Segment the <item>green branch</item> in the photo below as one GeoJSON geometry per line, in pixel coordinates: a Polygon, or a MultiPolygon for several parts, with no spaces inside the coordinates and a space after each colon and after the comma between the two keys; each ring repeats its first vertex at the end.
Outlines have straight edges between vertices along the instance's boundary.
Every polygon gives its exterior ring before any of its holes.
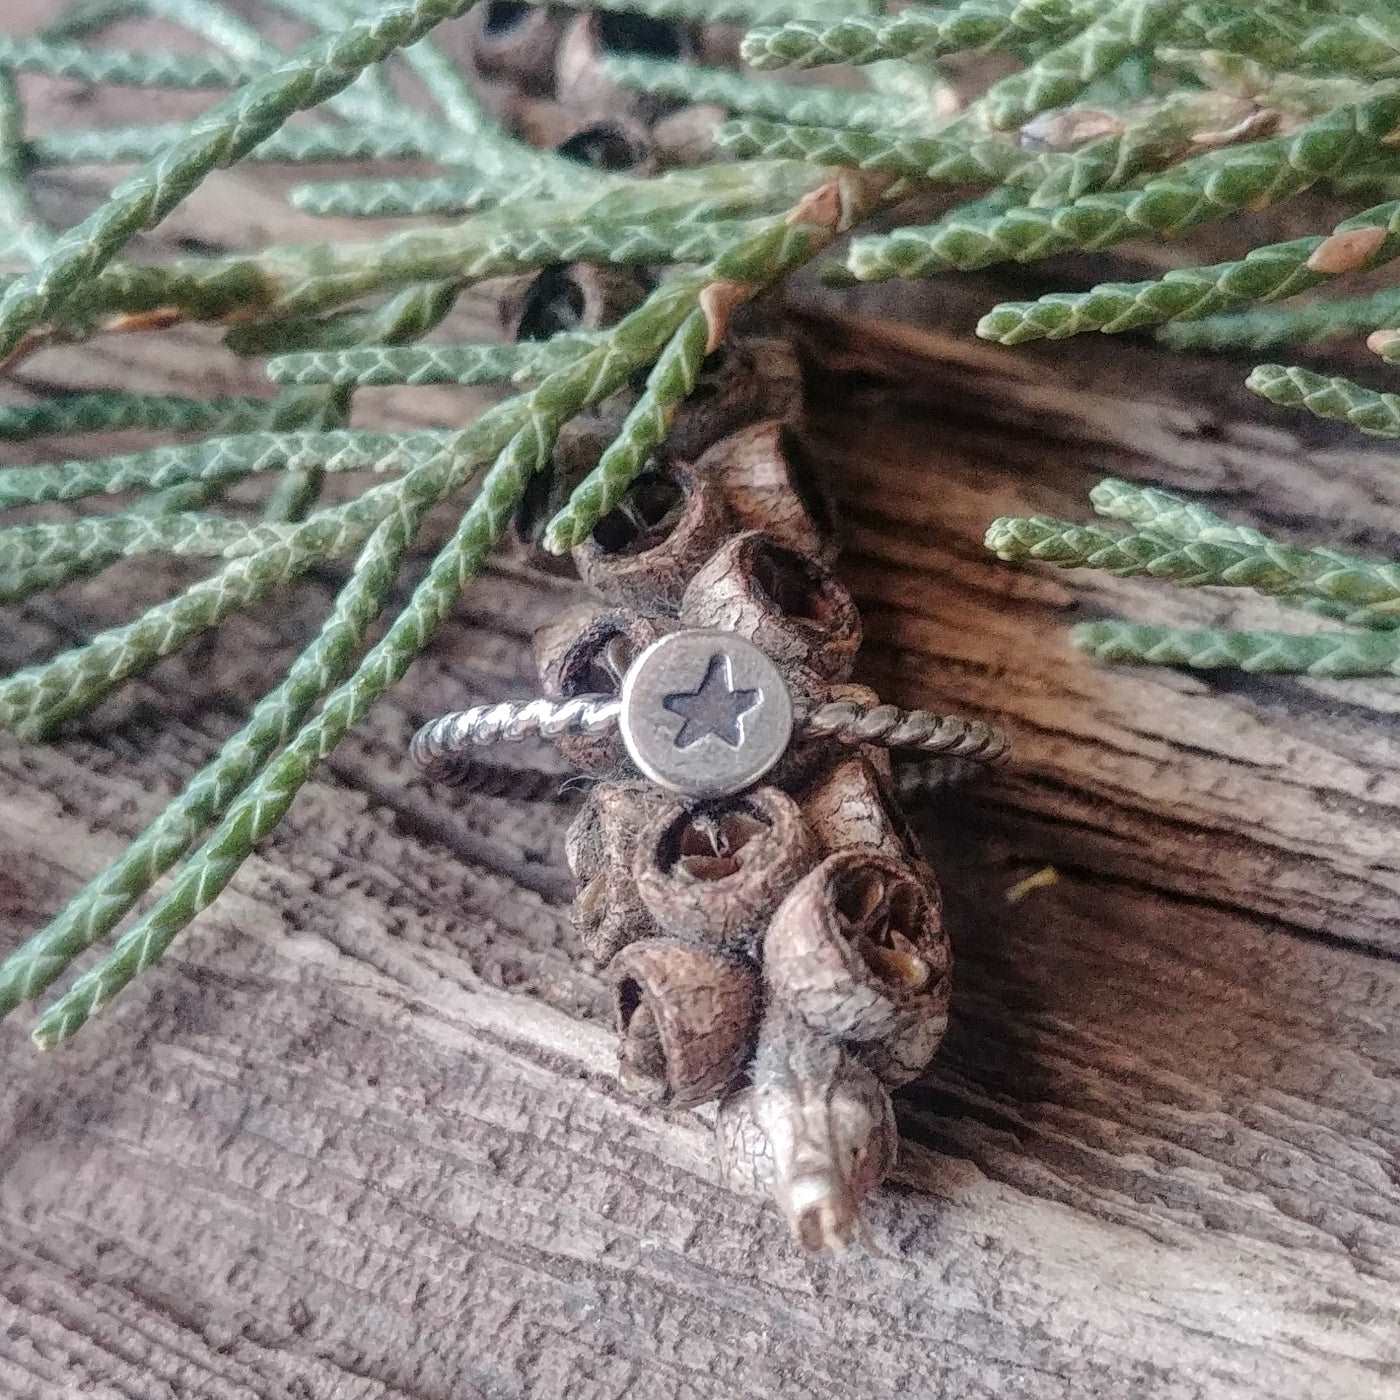
{"type": "Polygon", "coordinates": [[[36,264],[48,255],[54,240],[53,235],[34,210],[24,179],[24,114],[17,89],[11,72],[0,66],[0,259],[12,257],[23,263],[36,264]]]}
{"type": "Polygon", "coordinates": [[[1400,612],[1400,565],[1343,559],[1327,550],[1309,550],[1280,545],[1259,536],[1246,538],[1212,535],[1185,540],[1148,533],[1117,534],[1105,528],[1042,517],[997,519],[987,530],[986,546],[1008,562],[1043,562],[1063,568],[1091,568],[1121,577],[1143,577],[1169,581],[1186,587],[1217,586],[1249,588],[1268,596],[1288,598],[1309,597],[1345,605],[1351,611],[1349,621],[1364,622],[1368,616],[1393,616],[1400,612]]]}
{"type": "Polygon", "coordinates": [[[426,430],[404,435],[341,430],[328,431],[246,433],[190,445],[167,446],[103,459],[76,460],[55,465],[15,468],[0,472],[0,509],[140,490],[162,490],[189,483],[228,483],[256,473],[317,469],[323,472],[402,472],[421,465],[450,442],[452,435],[445,431],[426,430]]]}
{"type": "Polygon", "coordinates": [[[1141,283],[1104,283],[1085,293],[1050,294],[1031,302],[1000,304],[981,319],[976,330],[981,337],[1011,346],[1040,338],[1059,339],[1092,331],[1113,334],[1177,320],[1189,320],[1248,304],[1283,299],[1347,274],[1382,264],[1400,255],[1400,202],[1391,202],[1344,221],[1328,236],[1317,235],[1254,249],[1242,259],[1198,268],[1175,269],[1162,277],[1141,283]]]}
{"type": "Polygon", "coordinates": [[[1369,435],[1390,438],[1400,437],[1400,395],[1370,390],[1341,377],[1320,375],[1295,366],[1267,364],[1255,367],[1246,382],[1248,388],[1276,405],[1303,408],[1318,417],[1343,421],[1369,435]]]}
{"type": "Polygon", "coordinates": [[[218,53],[182,54],[97,48],[74,42],[41,38],[24,39],[0,34],[0,66],[19,72],[32,72],[97,84],[104,83],[152,87],[215,88],[238,86],[250,77],[245,64],[218,53]]]}
{"type": "Polygon", "coordinates": [[[914,5],[892,16],[851,15],[827,19],[796,19],[777,26],[752,28],[742,44],[743,59],[758,70],[785,67],[804,68],[834,63],[861,64],[913,57],[925,59],[966,51],[1014,48],[1043,40],[1066,37],[1092,20],[1093,5],[1067,3],[1051,4],[1022,0],[967,0],[953,9],[935,9],[914,5]]]}
{"type": "Polygon", "coordinates": [[[238,432],[258,424],[269,407],[269,400],[252,398],[198,399],[172,395],[99,392],[52,396],[34,404],[0,405],[0,440],[24,441],[43,436],[136,429],[175,432],[217,431],[227,433],[238,432]]]}
{"type": "Polygon", "coordinates": [[[353,23],[333,39],[315,42],[284,64],[240,90],[193,122],[186,135],[159,155],[150,166],[122,183],[101,208],[57,241],[40,266],[11,284],[0,300],[0,362],[11,355],[28,333],[66,305],[87,281],[103,269],[139,231],[156,225],[216,168],[234,163],[284,124],[295,112],[311,108],[348,86],[358,72],[402,46],[414,42],[442,20],[464,12],[471,0],[406,0],[363,22],[353,23]]]}
{"type": "Polygon", "coordinates": [[[564,553],[587,538],[601,518],[620,501],[645,466],[652,451],[662,443],[679,408],[693,389],[705,359],[711,330],[709,318],[698,308],[684,321],[655,363],[641,395],[594,469],[577,485],[566,504],[547,525],[544,547],[557,555],[564,553]]]}
{"type": "Polygon", "coordinates": [[[391,591],[417,523],[412,515],[394,514],[381,525],[367,543],[350,578],[313,645],[296,660],[284,681],[257,705],[246,724],[112,866],[88,884],[53,921],[0,963],[0,1017],[45,990],[77,955],[110,932],[164,872],[178,861],[210,823],[218,819],[274,752],[293,736],[316,703],[343,679],[391,591]]]}
{"type": "Polygon", "coordinates": [[[1119,0],[1093,22],[1062,45],[1051,49],[1023,70],[996,83],[976,104],[973,112],[984,117],[993,128],[1004,130],[1018,125],[1035,114],[1063,104],[1080,94],[1096,79],[1112,71],[1133,54],[1151,46],[1175,18],[1185,0],[1119,0]]]}
{"type": "Polygon", "coordinates": [[[1249,311],[1234,315],[1214,315],[1198,320],[1188,320],[1164,326],[1157,337],[1165,344],[1178,349],[1266,349],[1285,344],[1314,345],[1357,332],[1369,332],[1400,321],[1400,291],[1389,289],[1366,297],[1314,301],[1303,305],[1249,311]]]}
{"type": "Polygon", "coordinates": [[[1111,620],[1078,625],[1070,634],[1075,645],[1098,660],[1117,663],[1182,666],[1193,669],[1238,669],[1247,673],[1299,675],[1330,679],[1400,675],[1400,633],[1378,634],[1328,632],[1309,636],[1266,631],[1184,630],[1111,620]]]}
{"type": "Polygon", "coordinates": [[[593,348],[605,338],[605,332],[570,332],[543,342],[395,347],[371,346],[354,350],[309,352],[278,356],[267,362],[267,374],[274,382],[286,385],[331,384],[343,386],[426,385],[475,385],[538,376],[581,351],[593,348]]]}
{"type": "Polygon", "coordinates": [[[1313,183],[1379,149],[1400,125],[1400,95],[1388,93],[1364,103],[1334,111],[1289,136],[1213,152],[1188,161],[1134,189],[1093,194],[1054,209],[1017,208],[996,216],[949,218],[933,228],[905,228],[888,235],[855,239],[845,262],[850,277],[861,281],[927,276],[943,270],[972,270],[1005,261],[1026,262],[1073,250],[1098,250],[1136,236],[1177,237],[1192,228],[1246,208],[1260,208],[1301,192],[1313,183]]]}

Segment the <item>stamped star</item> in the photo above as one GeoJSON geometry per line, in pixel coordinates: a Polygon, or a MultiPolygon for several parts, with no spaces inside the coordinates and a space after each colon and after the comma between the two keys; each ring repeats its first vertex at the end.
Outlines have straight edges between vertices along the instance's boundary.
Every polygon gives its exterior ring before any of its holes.
{"type": "Polygon", "coordinates": [[[662,703],[665,710],[683,717],[684,723],[674,739],[675,748],[685,749],[712,735],[734,749],[740,747],[743,741],[742,717],[761,703],[761,692],[755,689],[734,689],[730,658],[721,651],[711,656],[704,676],[698,688],[691,692],[678,692],[665,696],[662,703]]]}

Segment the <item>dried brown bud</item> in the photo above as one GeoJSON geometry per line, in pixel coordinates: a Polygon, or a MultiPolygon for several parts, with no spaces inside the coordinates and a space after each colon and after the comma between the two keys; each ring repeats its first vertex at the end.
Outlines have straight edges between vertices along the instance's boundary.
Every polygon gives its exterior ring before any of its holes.
{"type": "Polygon", "coordinates": [[[707,322],[708,332],[705,350],[707,356],[712,355],[728,337],[733,316],[759,289],[759,283],[729,279],[718,279],[706,285],[697,296],[698,305],[707,322]]]}
{"type": "Polygon", "coordinates": [[[950,989],[951,953],[935,898],[911,865],[872,849],[854,848],[833,853],[799,882],[773,917],[763,945],[765,974],[775,1002],[792,1011],[815,1030],[840,1039],[865,1042],[861,1055],[886,1082],[901,1083],[918,1076],[931,1058],[946,1026],[950,989]]]}
{"type": "Polygon", "coordinates": [[[1191,137],[1191,146],[1197,150],[1209,150],[1265,137],[1277,129],[1283,114],[1276,110],[1264,108],[1249,111],[1226,126],[1197,130],[1191,137]]]}
{"type": "Polygon", "coordinates": [[[1054,152],[1068,152],[1099,138],[1121,134],[1125,127],[1124,117],[1112,112],[1086,107],[1070,107],[1040,113],[1022,126],[1017,135],[1018,144],[1029,149],[1054,152]]]}
{"type": "Polygon", "coordinates": [[[573,556],[582,579],[611,601],[656,611],[675,612],[689,580],[712,554],[729,527],[729,518],[719,485],[683,463],[659,464],[640,475],[618,505],[599,522],[588,539],[574,549],[573,556]]]}
{"type": "Polygon", "coordinates": [[[563,24],[556,11],[517,0],[484,0],[472,8],[464,23],[467,43],[474,68],[484,77],[510,81],[524,91],[538,93],[546,92],[552,83],[563,24]]]}
{"type": "Polygon", "coordinates": [[[565,849],[571,870],[580,883],[571,912],[581,944],[598,965],[604,965],[623,947],[658,930],[636,887],[632,869],[638,838],[649,821],[670,802],[665,794],[648,783],[597,782],[566,832],[565,849]]]}
{"type": "Polygon", "coordinates": [[[561,103],[584,112],[606,115],[634,111],[641,119],[650,121],[665,105],[653,97],[621,88],[605,72],[604,63],[608,57],[635,56],[680,62],[693,57],[695,46],[692,32],[683,25],[638,14],[598,11],[580,15],[568,26],[558,51],[555,73],[556,95],[561,103]]]}
{"type": "Polygon", "coordinates": [[[746,532],[727,541],[696,574],[683,597],[680,614],[685,625],[739,632],[765,651],[780,668],[799,666],[827,680],[844,680],[849,676],[861,635],[860,617],[849,593],[826,565],[810,555],[789,548],[762,532],[746,532]]]}
{"type": "Polygon", "coordinates": [[[1306,266],[1309,270],[1329,275],[1338,275],[1358,270],[1366,265],[1388,237],[1387,229],[1381,227],[1355,229],[1336,233],[1325,238],[1307,259],[1306,266]]]}
{"type": "Polygon", "coordinates": [[[1373,353],[1384,357],[1388,355],[1400,340],[1400,331],[1390,328],[1386,328],[1374,331],[1368,335],[1366,342],[1367,349],[1373,353]]]}
{"type": "Polygon", "coordinates": [[[751,938],[814,859],[811,836],[794,801],[772,786],[741,795],[693,809],[675,803],[653,819],[638,842],[633,871],[641,897],[660,926],[667,932],[716,944],[736,944],[751,938]]]}
{"type": "Polygon", "coordinates": [[[706,359],[694,389],[679,410],[666,438],[667,455],[691,461],[725,436],[758,419],[781,418],[795,420],[802,410],[802,375],[796,356],[789,343],[766,337],[746,337],[724,344],[706,359]]]}
{"type": "Polygon", "coordinates": [[[835,521],[831,503],[811,465],[796,429],[784,419],[767,419],[732,433],[710,447],[695,465],[700,475],[716,477],[732,517],[741,529],[759,529],[787,547],[830,562],[836,552],[835,521]]]}
{"type": "Polygon", "coordinates": [[[758,971],[749,959],[670,939],[654,938],[634,943],[619,952],[608,968],[620,1041],[619,1075],[625,1088],[651,1101],[685,1108],[716,1098],[735,1082],[750,1057],[757,1025],[760,995],[758,971]]]}
{"type": "Polygon", "coordinates": [[[647,285],[639,271],[630,268],[579,263],[553,265],[519,281],[502,299],[499,310],[501,326],[509,338],[518,341],[545,340],[565,331],[598,329],[612,324],[637,306],[646,294],[647,285]]]}
{"type": "Polygon", "coordinates": [[[782,1208],[797,1242],[810,1252],[845,1249],[856,1235],[861,1201],[888,1173],[897,1158],[898,1134],[890,1098],[875,1076],[838,1045],[808,1031],[770,1021],[765,1026],[752,1070],[753,1086],[726,1099],[718,1109],[716,1129],[722,1178],[735,1188],[770,1192],[782,1208]]]}
{"type": "MultiPolygon", "coordinates": [[[[566,699],[582,695],[616,695],[628,666],[639,653],[673,626],[664,619],[645,618],[623,609],[600,609],[592,605],[583,605],[566,610],[560,617],[535,632],[535,656],[543,694],[549,699],[566,699]]],[[[561,753],[584,772],[607,775],[621,770],[625,760],[621,737],[614,732],[601,735],[565,734],[555,741],[561,753]]]]}

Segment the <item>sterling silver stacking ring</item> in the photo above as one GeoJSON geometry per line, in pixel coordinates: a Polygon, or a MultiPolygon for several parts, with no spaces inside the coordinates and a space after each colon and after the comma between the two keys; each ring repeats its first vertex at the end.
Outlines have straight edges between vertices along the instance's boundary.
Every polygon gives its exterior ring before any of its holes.
{"type": "Polygon", "coordinates": [[[601,735],[617,727],[628,755],[641,774],[665,789],[687,797],[712,798],[732,795],[758,782],[780,759],[796,733],[807,739],[827,738],[846,745],[870,744],[992,763],[1006,759],[1011,744],[1003,731],[981,722],[889,705],[835,701],[806,705],[795,702],[779,670],[763,651],[736,633],[689,628],[665,635],[640,653],[625,672],[618,696],[585,695],[563,700],[538,699],[483,705],[446,714],[425,724],[412,739],[411,757],[425,769],[482,745],[567,734],[601,735]]]}

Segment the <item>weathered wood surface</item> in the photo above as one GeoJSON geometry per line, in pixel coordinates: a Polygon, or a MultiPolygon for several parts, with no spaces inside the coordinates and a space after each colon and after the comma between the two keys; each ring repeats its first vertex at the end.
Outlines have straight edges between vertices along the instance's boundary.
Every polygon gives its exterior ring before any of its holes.
{"type": "MultiPolygon", "coordinates": [[[[812,321],[816,296],[795,295],[826,366],[816,398],[819,441],[853,530],[844,565],[868,622],[862,673],[894,699],[1005,717],[1020,745],[1012,770],[943,800],[926,820],[953,909],[959,967],[951,1037],[929,1081],[898,1096],[906,1146],[897,1179],[873,1205],[867,1249],[834,1263],[800,1258],[771,1210],[715,1185],[706,1113],[652,1113],[618,1094],[599,984],[573,956],[559,812],[430,792],[405,764],[404,742],[420,719],[445,706],[525,688],[528,632],[575,589],[502,566],[484,577],[403,686],[342,748],[222,901],[122,1003],[60,1054],[36,1057],[21,1015],[0,1030],[0,1395],[20,1397],[678,1400],[924,1397],[1372,1400],[1400,1395],[1400,732],[1398,687],[1099,671],[1067,649],[1066,622],[1101,609],[1167,620],[1271,617],[1265,605],[1006,568],[980,550],[984,524],[1000,512],[1081,512],[1086,487],[1106,470],[1194,489],[1244,517],[1377,550],[1396,547],[1400,486],[1394,454],[1258,405],[1238,387],[1243,365],[1170,357],[1145,342],[1102,340],[1016,355],[980,345],[961,331],[994,296],[990,278],[864,294],[861,325],[812,321]],[[1008,888],[1049,863],[1060,881],[1011,903],[1008,888]]],[[[119,851],[229,732],[328,605],[329,575],[171,661],[53,748],[0,745],[0,947],[8,947],[119,851]]],[[[203,333],[179,332],[33,359],[20,376],[32,388],[108,382],[226,393],[255,383],[203,333]]],[[[139,564],[5,616],[0,641],[5,666],[66,646],[171,585],[139,564]]],[[[162,233],[217,242],[304,236],[265,174],[222,176],[162,233]]],[[[388,422],[455,421],[463,395],[379,395],[388,422]]],[[[55,84],[45,112],[86,124],[116,109],[55,84]]],[[[86,175],[47,182],[51,207],[72,207],[86,175]]],[[[4,460],[54,457],[50,443],[4,460]]]]}

